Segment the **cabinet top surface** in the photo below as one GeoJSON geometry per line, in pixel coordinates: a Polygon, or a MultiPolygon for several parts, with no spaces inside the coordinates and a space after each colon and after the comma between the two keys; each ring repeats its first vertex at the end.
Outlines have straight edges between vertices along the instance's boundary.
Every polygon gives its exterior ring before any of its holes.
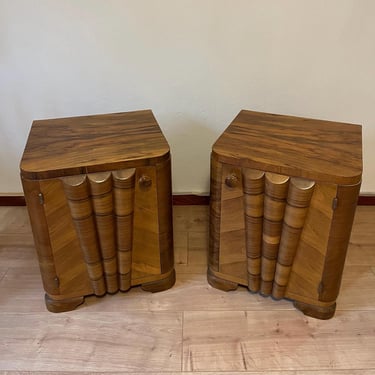
{"type": "Polygon", "coordinates": [[[99,169],[115,168],[126,162],[162,158],[169,156],[169,146],[151,110],[95,115],[54,119],[39,120],[33,121],[20,166],[22,176],[33,179],[54,177],[61,175],[81,173],[84,168],[93,166],[99,169]]]}
{"type": "Polygon", "coordinates": [[[362,173],[362,127],[358,125],[288,116],[242,110],[215,143],[213,147],[213,156],[222,162],[271,172],[340,184],[355,184],[360,182],[362,173]]]}

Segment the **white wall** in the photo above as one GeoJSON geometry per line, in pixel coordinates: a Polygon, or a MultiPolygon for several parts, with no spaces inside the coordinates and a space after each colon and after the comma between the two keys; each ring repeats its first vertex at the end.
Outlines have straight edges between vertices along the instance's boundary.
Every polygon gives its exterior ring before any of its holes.
{"type": "Polygon", "coordinates": [[[241,108],[363,124],[364,156],[364,174],[362,192],[375,193],[375,1],[371,0],[225,0],[59,0],[0,0],[0,194],[21,192],[18,165],[32,120],[36,119],[152,108],[172,148],[174,193],[208,193],[210,147],[241,108]]]}

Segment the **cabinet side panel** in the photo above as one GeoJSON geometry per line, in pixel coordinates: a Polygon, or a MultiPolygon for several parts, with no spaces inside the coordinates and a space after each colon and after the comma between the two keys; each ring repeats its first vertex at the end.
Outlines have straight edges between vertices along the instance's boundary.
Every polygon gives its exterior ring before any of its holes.
{"type": "Polygon", "coordinates": [[[169,157],[168,161],[156,165],[157,191],[157,201],[159,220],[159,228],[160,232],[159,243],[160,250],[161,272],[163,274],[171,270],[174,266],[173,241],[172,203],[171,171],[171,160],[169,157]]]}
{"type": "Polygon", "coordinates": [[[327,302],[336,300],[339,292],[343,270],[355,212],[361,183],[355,185],[338,186],[337,195],[337,206],[334,211],[328,244],[328,246],[321,283],[319,299],[321,301],[327,302]]]}
{"type": "Polygon", "coordinates": [[[40,185],[44,198],[44,207],[50,240],[56,269],[56,273],[59,280],[60,289],[60,293],[66,297],[72,297],[88,295],[94,293],[89,280],[87,270],[77,235],[71,216],[69,208],[64,192],[62,182],[58,179],[52,179],[50,180],[44,180],[40,181],[40,185]]]}
{"type": "Polygon", "coordinates": [[[295,299],[309,303],[314,303],[318,301],[319,294],[318,290],[323,272],[333,213],[332,208],[332,201],[336,196],[337,186],[332,184],[316,184],[307,215],[294,260],[285,296],[288,298],[295,299]]]}
{"type": "Polygon", "coordinates": [[[38,257],[42,280],[46,292],[52,294],[59,294],[59,287],[56,281],[56,272],[49,235],[48,226],[45,215],[43,202],[39,196],[41,192],[40,188],[39,181],[22,178],[22,183],[33,233],[35,245],[38,257]]]}

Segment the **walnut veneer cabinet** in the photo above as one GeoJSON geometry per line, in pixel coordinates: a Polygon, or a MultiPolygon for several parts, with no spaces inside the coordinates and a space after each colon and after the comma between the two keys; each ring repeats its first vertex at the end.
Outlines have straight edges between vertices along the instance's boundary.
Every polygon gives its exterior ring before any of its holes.
{"type": "Polygon", "coordinates": [[[210,246],[209,255],[208,282],[213,286],[223,290],[234,290],[240,285],[246,286],[252,292],[279,299],[285,298],[293,300],[295,306],[307,315],[322,319],[329,319],[334,314],[361,181],[362,165],[361,126],[334,122],[254,112],[242,110],[213,146],[211,160],[210,246]]]}
{"type": "Polygon", "coordinates": [[[175,282],[173,255],[171,185],[171,164],[169,147],[151,111],[146,110],[132,112],[43,120],[33,122],[21,162],[21,176],[35,241],[43,283],[46,293],[46,305],[49,311],[59,312],[73,309],[84,301],[85,296],[93,294],[98,296],[119,291],[126,291],[132,286],[141,285],[143,289],[154,292],[170,288],[175,282]]]}

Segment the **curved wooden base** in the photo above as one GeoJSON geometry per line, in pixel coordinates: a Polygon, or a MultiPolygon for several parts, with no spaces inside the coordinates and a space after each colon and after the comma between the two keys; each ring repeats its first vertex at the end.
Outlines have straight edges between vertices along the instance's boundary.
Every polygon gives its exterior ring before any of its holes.
{"type": "Polygon", "coordinates": [[[155,281],[147,283],[141,285],[141,288],[146,291],[154,293],[156,292],[160,292],[166,290],[170,288],[175,284],[176,278],[176,274],[174,268],[172,271],[167,277],[160,280],[155,281]]]}
{"type": "MultiPolygon", "coordinates": [[[[330,305],[323,306],[315,305],[310,304],[287,298],[286,299],[294,303],[295,308],[299,310],[304,314],[311,317],[318,319],[325,320],[332,318],[334,316],[336,308],[336,304],[335,302],[330,305]]],[[[229,291],[236,290],[239,284],[233,281],[229,281],[218,276],[215,271],[213,271],[208,267],[207,273],[207,277],[208,283],[213,287],[225,291],[229,291]]],[[[264,294],[259,291],[255,292],[248,290],[252,294],[258,294],[264,297],[267,297],[271,296],[271,298],[277,300],[281,300],[285,298],[275,298],[273,295],[264,294]]]]}
{"type": "Polygon", "coordinates": [[[48,310],[48,311],[56,313],[69,311],[73,310],[84,302],[84,296],[65,299],[59,300],[52,299],[49,295],[45,294],[45,303],[48,310]]]}
{"type": "Polygon", "coordinates": [[[319,319],[325,320],[329,319],[333,317],[336,309],[336,303],[331,304],[333,305],[325,306],[318,306],[312,305],[297,301],[294,301],[294,306],[304,314],[311,317],[319,319]]]}
{"type": "Polygon", "coordinates": [[[236,290],[238,287],[238,283],[233,282],[222,279],[215,275],[214,272],[209,269],[208,268],[207,274],[207,278],[208,282],[212,287],[225,291],[229,291],[236,290]]]}
{"type": "MultiPolygon", "coordinates": [[[[84,302],[85,296],[63,299],[56,300],[47,294],[45,294],[45,303],[48,311],[56,313],[69,311],[73,310],[84,302]]],[[[141,285],[141,288],[146,291],[153,292],[158,292],[166,290],[172,287],[175,283],[176,279],[175,270],[173,269],[166,278],[159,280],[147,283],[141,285]]],[[[95,296],[100,298],[104,296],[105,294],[101,296],[95,296]]],[[[106,294],[117,294],[115,293],[108,293],[106,294]]],[[[130,285],[128,289],[130,289],[130,285]]]]}

